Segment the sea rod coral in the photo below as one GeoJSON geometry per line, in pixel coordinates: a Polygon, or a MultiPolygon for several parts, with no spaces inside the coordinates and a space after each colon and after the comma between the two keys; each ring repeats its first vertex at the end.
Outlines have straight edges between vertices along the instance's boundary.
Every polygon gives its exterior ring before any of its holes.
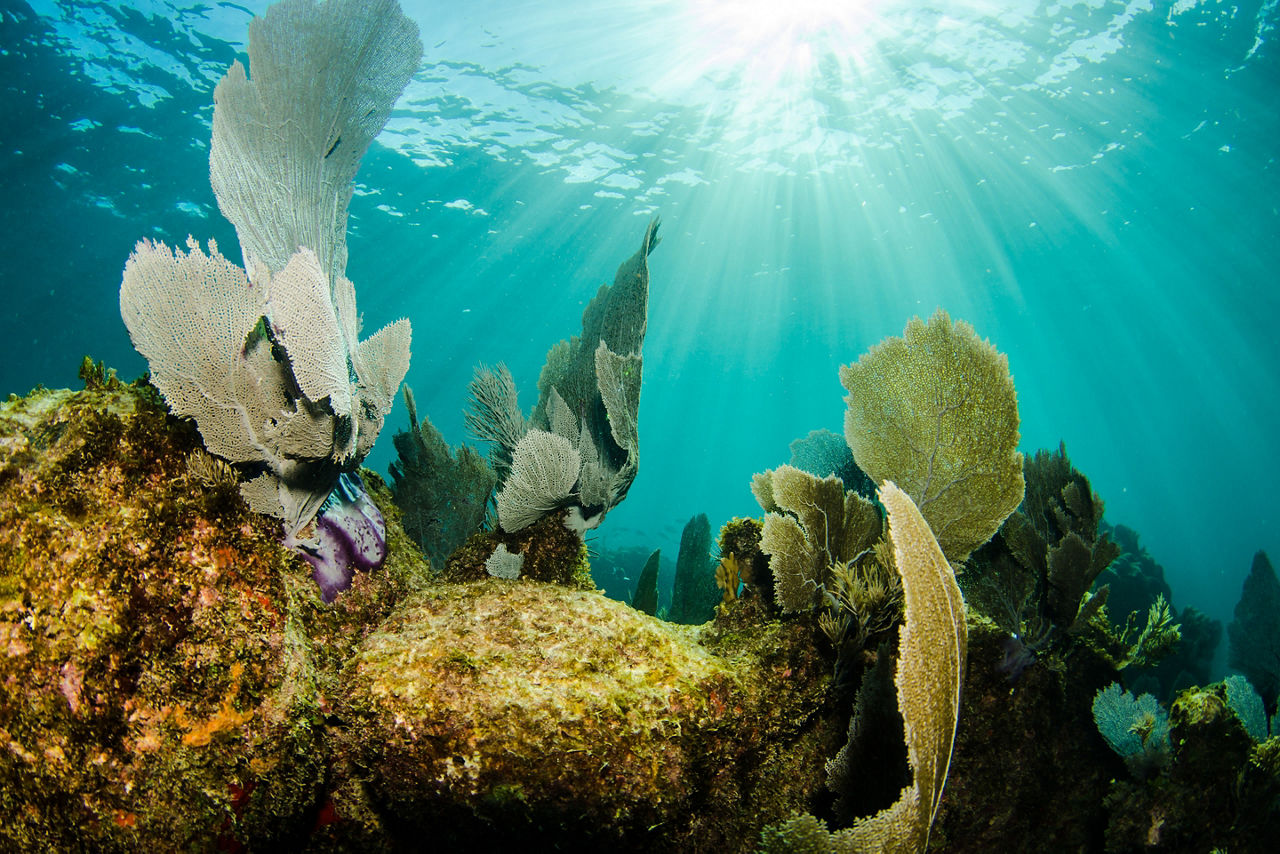
{"type": "Polygon", "coordinates": [[[216,88],[210,160],[211,182],[221,210],[236,228],[244,258],[244,269],[222,256],[211,240],[207,253],[191,238],[186,252],[144,239],[126,264],[120,295],[121,312],[135,346],[149,360],[152,380],[176,415],[194,419],[209,451],[237,465],[244,479],[240,490],[254,510],[282,518],[287,542],[309,558],[328,599],[350,582],[350,565],[375,566],[385,555],[383,524],[352,473],[369,452],[409,365],[410,325],[402,319],[360,342],[354,287],[345,277],[347,208],[359,163],[416,67],[422,51],[416,28],[393,1],[283,0],[250,25],[249,52],[252,80],[237,60],[216,88]]]}

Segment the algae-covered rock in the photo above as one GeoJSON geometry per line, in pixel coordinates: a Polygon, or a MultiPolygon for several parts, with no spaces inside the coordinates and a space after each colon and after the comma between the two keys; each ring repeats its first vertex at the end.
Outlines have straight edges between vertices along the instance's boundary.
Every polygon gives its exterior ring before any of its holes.
{"type": "Polygon", "coordinates": [[[951,772],[935,825],[930,850],[951,852],[1022,851],[1099,851],[1107,818],[1102,802],[1111,779],[1124,773],[1124,765],[1099,736],[1090,710],[1093,693],[1117,677],[1108,660],[1084,645],[1069,654],[1044,653],[1012,679],[1007,664],[1010,636],[987,618],[971,614],[969,620],[969,657],[951,772]]]}
{"type": "Polygon", "coordinates": [[[817,718],[827,680],[808,631],[796,623],[692,628],[669,625],[596,593],[535,582],[491,580],[468,584],[443,584],[420,593],[359,647],[344,676],[342,748],[352,777],[335,798],[338,814],[354,820],[345,831],[369,846],[403,847],[427,833],[441,845],[521,846],[622,850],[751,851],[761,827],[803,807],[818,787],[835,730],[817,718]]]}
{"type": "Polygon", "coordinates": [[[360,850],[414,847],[423,833],[460,842],[520,842],[526,847],[604,843],[623,849],[752,851],[760,828],[810,804],[840,733],[827,698],[829,670],[806,623],[773,621],[748,602],[699,629],[672,626],[572,585],[585,564],[581,540],[552,517],[540,548],[531,552],[561,584],[499,579],[432,585],[428,569],[404,534],[379,478],[363,473],[388,522],[389,561],[325,606],[305,561],[280,544],[280,523],[247,510],[229,473],[203,451],[193,426],[168,415],[149,386],[125,386],[99,373],[85,392],[42,391],[0,406],[0,682],[0,850],[360,850]]]}
{"type": "Polygon", "coordinates": [[[587,554],[587,547],[580,535],[566,526],[565,521],[571,510],[562,510],[541,518],[517,532],[509,533],[499,529],[476,532],[450,556],[443,569],[442,578],[446,581],[470,581],[486,579],[492,575],[490,560],[499,550],[505,548],[506,554],[520,557],[519,576],[526,579],[555,583],[586,590],[595,589],[587,554]]]}
{"type": "Polygon", "coordinates": [[[84,392],[40,390],[0,405],[0,649],[0,850],[207,850],[248,845],[262,850],[303,838],[315,822],[326,772],[322,723],[338,669],[359,639],[383,618],[421,570],[391,514],[388,518],[394,558],[377,573],[361,574],[334,606],[323,606],[306,562],[280,545],[280,523],[247,510],[231,477],[219,479],[217,464],[193,454],[201,444],[193,426],[168,416],[150,387],[124,386],[99,369],[84,392]]]}
{"type": "Polygon", "coordinates": [[[1225,683],[1184,690],[1169,708],[1172,766],[1168,773],[1151,781],[1117,781],[1108,797],[1109,820],[1106,841],[1108,851],[1270,851],[1280,831],[1280,765],[1276,764],[1277,738],[1255,745],[1229,703],[1225,683]]]}

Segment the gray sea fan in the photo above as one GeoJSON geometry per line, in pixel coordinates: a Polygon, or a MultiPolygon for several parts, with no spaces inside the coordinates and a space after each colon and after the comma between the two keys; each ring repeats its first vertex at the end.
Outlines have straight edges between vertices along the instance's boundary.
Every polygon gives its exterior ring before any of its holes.
{"type": "Polygon", "coordinates": [[[194,418],[209,451],[233,462],[265,461],[279,448],[275,436],[284,422],[281,404],[288,378],[284,367],[272,357],[270,344],[255,332],[266,308],[266,289],[250,285],[244,271],[221,255],[211,240],[207,256],[193,239],[188,241],[188,253],[143,239],[126,264],[120,295],[121,314],[136,348],[149,361],[152,381],[177,415],[194,418]]]}
{"type": "Polygon", "coordinates": [[[506,367],[479,367],[470,387],[471,403],[465,422],[474,435],[493,444],[490,461],[504,483],[498,495],[499,523],[506,531],[519,530],[551,511],[574,505],[564,524],[580,534],[599,525],[609,510],[624,498],[638,471],[638,415],[642,368],[641,348],[646,325],[649,276],[647,257],[657,243],[658,219],[647,226],[640,248],[618,268],[613,285],[603,285],[583,313],[583,333],[552,346],[539,378],[539,400],[528,420],[519,409],[514,381],[506,367]],[[535,451],[556,469],[556,488],[549,488],[540,471],[538,484],[516,475],[514,459],[520,446],[524,446],[527,465],[535,451]],[[524,445],[533,433],[545,434],[524,445]],[[573,466],[569,465],[568,451],[573,451],[573,466]],[[559,439],[553,445],[545,436],[559,439]]]}
{"type": "Polygon", "coordinates": [[[520,553],[510,553],[504,544],[499,544],[497,548],[485,562],[486,570],[489,575],[508,580],[518,580],[523,567],[524,555],[520,553]]]}
{"type": "Polygon", "coordinates": [[[616,353],[601,342],[594,355],[598,390],[606,410],[610,433],[616,445],[626,453],[626,462],[623,468],[628,472],[627,487],[634,478],[635,471],[638,467],[638,413],[641,382],[642,359],[637,353],[625,354],[616,353]]]}
{"type": "Polygon", "coordinates": [[[510,474],[497,496],[498,519],[503,531],[512,532],[521,530],[552,511],[564,505],[578,479],[581,466],[581,456],[567,438],[541,430],[530,430],[520,441],[515,450],[510,474]]]}
{"type": "Polygon", "coordinates": [[[216,89],[209,175],[221,209],[236,228],[248,272],[224,258],[211,241],[207,256],[193,240],[187,253],[143,240],[127,262],[120,294],[121,312],[137,349],[148,359],[154,383],[176,414],[194,419],[209,451],[249,470],[241,491],[254,510],[283,518],[291,542],[318,511],[342,472],[353,470],[370,450],[408,368],[411,328],[401,319],[360,343],[354,287],[345,277],[345,226],[353,179],[366,148],[382,127],[422,54],[416,27],[391,0],[282,0],[250,25],[249,52],[254,79],[236,62],[216,89]]]}
{"type": "Polygon", "coordinates": [[[353,385],[347,372],[348,358],[328,296],[317,291],[323,284],[314,254],[302,249],[266,287],[251,284],[243,270],[223,257],[211,241],[208,255],[191,239],[187,253],[145,240],[139,243],[126,265],[120,293],[121,313],[137,350],[149,360],[153,382],[177,415],[194,419],[209,451],[234,463],[265,465],[267,470],[241,488],[252,509],[285,519],[288,535],[296,535],[324,501],[342,467],[358,461],[377,434],[389,404],[365,390],[398,386],[408,366],[409,322],[400,320],[369,340],[375,343],[358,366],[367,382],[353,385]],[[278,343],[286,358],[278,358],[274,343],[278,343]],[[293,331],[311,328],[311,336],[293,331]]]}
{"type": "Polygon", "coordinates": [[[259,281],[258,265],[273,273],[281,270],[300,245],[312,248],[331,288],[345,268],[347,255],[345,233],[352,183],[366,149],[384,126],[394,104],[419,63],[422,50],[416,25],[403,14],[395,0],[282,0],[250,23],[248,50],[252,80],[237,60],[216,88],[210,161],[211,182],[221,211],[235,226],[250,277],[259,281]]]}
{"type": "Polygon", "coordinates": [[[353,369],[356,375],[356,391],[359,404],[353,414],[357,426],[355,454],[356,461],[362,459],[369,453],[381,429],[385,416],[389,414],[394,404],[395,396],[409,368],[412,331],[408,319],[400,319],[382,328],[372,336],[359,343],[352,357],[353,369]]]}
{"type": "Polygon", "coordinates": [[[578,449],[582,459],[582,467],[579,482],[579,494],[583,507],[610,507],[617,503],[615,488],[618,484],[617,473],[601,461],[599,450],[591,436],[588,425],[584,425],[579,438],[578,449]]]}
{"type": "Polygon", "coordinates": [[[577,417],[555,388],[550,388],[547,410],[547,418],[549,423],[550,431],[569,439],[577,448],[581,438],[577,417]]]}
{"type": "Polygon", "coordinates": [[[349,416],[352,408],[352,387],[349,374],[350,344],[344,340],[343,323],[330,293],[328,281],[316,253],[309,249],[300,249],[270,280],[266,311],[275,340],[287,353],[289,363],[302,394],[314,402],[329,400],[331,408],[336,415],[349,416]]]}

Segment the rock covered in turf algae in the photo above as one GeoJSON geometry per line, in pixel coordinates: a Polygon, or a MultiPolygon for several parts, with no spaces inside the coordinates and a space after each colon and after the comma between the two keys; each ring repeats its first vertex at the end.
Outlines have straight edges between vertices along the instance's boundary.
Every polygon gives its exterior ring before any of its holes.
{"type": "Polygon", "coordinates": [[[1119,780],[1106,800],[1110,813],[1106,836],[1107,850],[1192,851],[1270,851],[1280,831],[1280,742],[1276,737],[1255,745],[1231,705],[1226,683],[1184,690],[1174,701],[1169,712],[1172,765],[1168,773],[1150,781],[1119,780]]]}
{"type": "Polygon", "coordinates": [[[1089,645],[1047,650],[1013,680],[1004,664],[1009,632],[970,610],[968,626],[968,659],[955,747],[955,757],[930,842],[930,850],[952,852],[1031,851],[1101,851],[1106,812],[1103,803],[1110,781],[1126,774],[1124,763],[1110,750],[1098,732],[1090,707],[1094,693],[1118,677],[1109,659],[1089,645]]]}
{"type": "Polygon", "coordinates": [[[343,751],[352,769],[368,769],[363,783],[352,782],[334,798],[340,814],[362,820],[371,834],[361,845],[405,846],[428,834],[441,845],[495,847],[557,844],[578,850],[754,851],[760,828],[802,807],[820,786],[823,760],[837,731],[816,716],[828,681],[808,630],[798,624],[765,623],[729,634],[727,618],[701,628],[668,625],[597,593],[539,583],[493,580],[442,585],[420,593],[362,645],[346,671],[341,717],[346,723],[343,751]]]}
{"type": "Polygon", "coordinates": [[[564,524],[568,509],[545,517],[513,534],[497,530],[476,532],[450,556],[441,575],[442,580],[454,582],[480,580],[491,576],[491,560],[500,548],[521,559],[520,577],[594,591],[585,541],[564,524]]]}
{"type": "Polygon", "coordinates": [[[0,405],[0,650],[0,850],[201,850],[245,844],[262,851],[289,845],[307,834],[315,820],[326,763],[321,722],[339,668],[361,636],[384,618],[421,564],[405,558],[414,553],[391,515],[393,559],[375,574],[361,574],[333,606],[323,606],[303,560],[279,544],[278,523],[249,511],[239,496],[234,474],[187,463],[201,442],[191,424],[168,417],[153,390],[122,385],[100,372],[85,392],[40,390],[0,405]]]}

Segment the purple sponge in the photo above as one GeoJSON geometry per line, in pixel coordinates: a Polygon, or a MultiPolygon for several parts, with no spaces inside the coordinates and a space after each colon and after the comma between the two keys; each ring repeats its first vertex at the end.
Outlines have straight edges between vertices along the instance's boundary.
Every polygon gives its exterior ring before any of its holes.
{"type": "Polygon", "coordinates": [[[312,576],[320,588],[323,601],[332,602],[340,592],[350,587],[356,569],[368,571],[381,566],[387,555],[385,522],[380,512],[365,491],[358,475],[343,473],[313,521],[315,533],[310,539],[285,542],[305,558],[313,568],[312,576]]]}

